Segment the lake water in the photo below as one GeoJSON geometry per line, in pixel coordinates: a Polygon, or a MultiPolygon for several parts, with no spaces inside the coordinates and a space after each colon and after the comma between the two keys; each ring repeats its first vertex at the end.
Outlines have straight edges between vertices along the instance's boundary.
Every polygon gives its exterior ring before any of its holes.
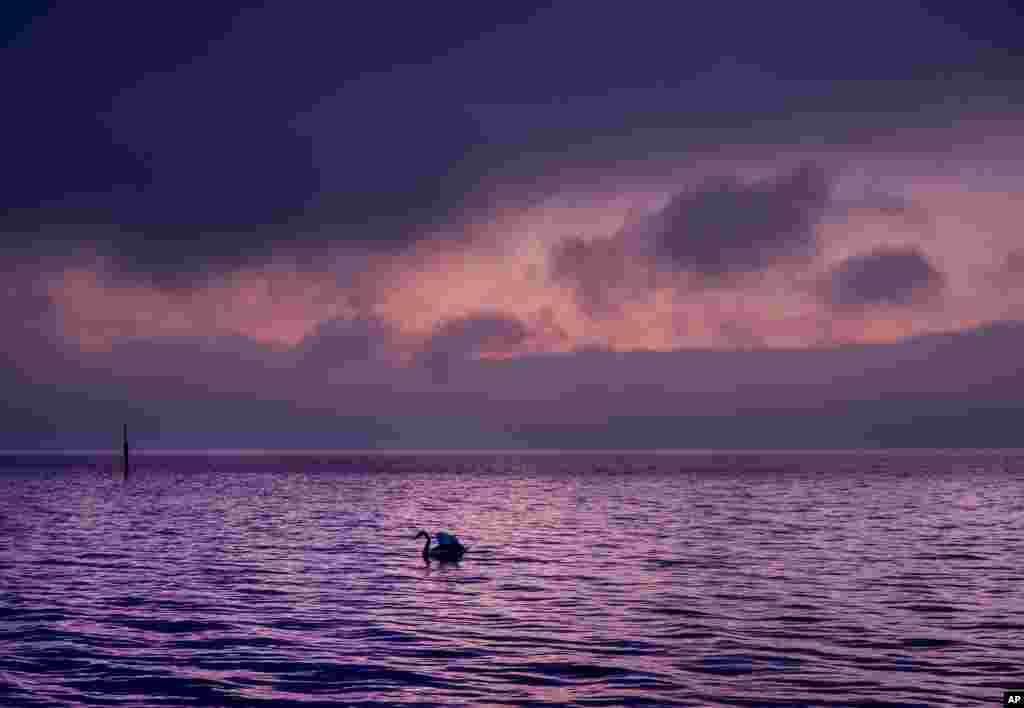
{"type": "Polygon", "coordinates": [[[1024,686],[1024,452],[970,453],[579,454],[143,456],[126,480],[111,457],[0,457],[0,705],[396,705],[997,706],[1006,688],[1024,686]],[[471,549],[459,565],[423,564],[417,530],[452,530],[471,549]]]}

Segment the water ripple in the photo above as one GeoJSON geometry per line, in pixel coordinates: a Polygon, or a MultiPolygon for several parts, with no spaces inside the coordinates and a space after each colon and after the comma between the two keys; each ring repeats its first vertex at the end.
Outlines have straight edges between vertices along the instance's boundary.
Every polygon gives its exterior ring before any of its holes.
{"type": "Polygon", "coordinates": [[[1024,556],[1024,459],[1009,454],[728,454],[687,455],[144,457],[126,481],[108,458],[3,457],[0,468],[0,705],[205,705],[484,705],[947,706],[994,705],[1005,688],[1024,685],[1024,598],[1018,560],[1024,556]],[[472,550],[460,564],[423,564],[412,537],[419,528],[456,530],[472,550]]]}

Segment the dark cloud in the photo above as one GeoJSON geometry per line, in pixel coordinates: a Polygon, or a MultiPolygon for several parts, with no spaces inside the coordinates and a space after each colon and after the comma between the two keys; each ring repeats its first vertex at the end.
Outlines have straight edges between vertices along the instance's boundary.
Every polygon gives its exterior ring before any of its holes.
{"type": "Polygon", "coordinates": [[[317,248],[336,241],[382,248],[397,248],[423,237],[426,226],[445,219],[480,177],[479,167],[466,172],[458,166],[485,141],[463,109],[457,85],[440,83],[416,68],[502,26],[528,20],[536,9],[528,3],[505,9],[463,5],[440,23],[431,8],[377,6],[354,9],[325,5],[300,8],[278,1],[253,4],[219,1],[199,12],[179,7],[148,10],[120,2],[90,11],[67,5],[13,18],[21,28],[0,65],[5,91],[4,130],[0,136],[6,166],[0,178],[0,247],[48,256],[84,245],[111,257],[123,275],[178,286],[286,251],[317,248]]]}
{"type": "Polygon", "coordinates": [[[571,236],[554,245],[551,255],[551,277],[574,286],[580,304],[591,314],[600,314],[654,286],[659,264],[671,270],[686,270],[710,277],[721,277],[763,269],[782,257],[811,256],[816,244],[814,228],[829,203],[831,182],[824,168],[806,164],[796,170],[756,182],[745,182],[729,176],[705,181],[693,189],[678,193],[664,208],[612,236],[589,239],[571,236]]]}
{"type": "Polygon", "coordinates": [[[385,360],[388,352],[393,350],[398,337],[393,327],[386,322],[373,317],[358,317],[350,319],[339,318],[322,323],[302,341],[292,354],[298,366],[328,370],[341,367],[351,362],[379,362],[385,360]]]}
{"type": "Polygon", "coordinates": [[[546,423],[528,422],[510,428],[516,439],[531,448],[563,449],[627,449],[640,450],[663,449],[734,450],[935,449],[938,440],[944,448],[991,449],[1014,447],[1019,421],[1024,409],[1016,404],[994,405],[943,401],[939,403],[911,399],[826,403],[814,411],[782,411],[752,410],[741,416],[683,415],[611,417],[605,421],[585,423],[559,422],[546,423]]]}
{"type": "Polygon", "coordinates": [[[641,291],[648,279],[644,277],[647,267],[647,260],[641,257],[637,244],[631,243],[624,233],[609,237],[601,237],[588,240],[578,237],[565,238],[554,246],[551,253],[550,275],[556,280],[572,285],[575,289],[578,301],[587,312],[593,315],[607,313],[632,295],[641,291]]]}
{"type": "Polygon", "coordinates": [[[831,183],[824,169],[807,164],[792,172],[751,183],[728,177],[706,181],[696,188],[677,194],[663,210],[651,216],[642,229],[652,238],[658,256],[672,267],[709,276],[722,276],[759,270],[785,256],[810,256],[816,244],[814,227],[828,203],[831,183]]]}
{"type": "MultiPolygon", "coordinates": [[[[919,110],[957,97],[956,111],[1007,115],[1014,84],[987,84],[985,77],[1019,76],[1020,59],[990,39],[1007,33],[998,13],[954,18],[912,5],[844,10],[797,1],[759,9],[724,1],[695,18],[690,10],[667,3],[638,12],[574,1],[500,4],[459,2],[441,17],[432,6],[382,2],[356,8],[329,3],[299,7],[281,0],[253,3],[219,0],[195,8],[174,4],[155,8],[122,1],[94,7],[6,4],[0,80],[5,87],[0,202],[2,245],[44,254],[86,245],[112,256],[124,274],[173,285],[271,257],[282,250],[318,249],[337,240],[392,250],[424,237],[434,225],[495,198],[481,183],[527,192],[540,175],[561,175],[568,169],[615,171],[625,161],[677,160],[724,144],[773,145],[843,142],[858,132],[863,143],[893,131],[893,113],[901,113],[904,130],[919,124],[949,125],[949,113],[919,110]],[[781,18],[792,16],[816,31],[799,30],[781,18]],[[915,52],[905,52],[906,36],[913,35],[915,52]],[[864,36],[872,37],[872,51],[861,51],[864,36]]],[[[796,245],[807,216],[784,214],[748,186],[727,179],[705,195],[682,196],[665,215],[671,237],[667,255],[680,266],[716,274],[755,269],[786,245],[796,245]],[[678,228],[695,229],[703,242],[719,221],[729,233],[721,249],[680,236],[678,228]],[[776,230],[753,248],[751,227],[729,205],[776,230]]]]}
{"type": "MultiPolygon", "coordinates": [[[[47,273],[38,271],[34,263],[9,259],[0,270],[0,299],[4,303],[0,310],[0,326],[5,332],[19,331],[37,333],[52,326],[54,307],[48,291],[47,273]]],[[[6,349],[12,344],[8,338],[6,349]]]]}
{"type": "Polygon", "coordinates": [[[945,278],[918,248],[887,248],[851,257],[833,269],[825,289],[827,301],[835,308],[854,308],[891,305],[895,306],[912,304],[934,294],[944,286],[945,278]]]}
{"type": "MultiPolygon", "coordinates": [[[[349,341],[342,322],[325,329],[324,359],[307,359],[238,337],[122,341],[111,350],[82,354],[44,337],[20,342],[19,366],[1,367],[0,448],[114,445],[122,419],[141,421],[146,440],[171,446],[309,447],[370,447],[400,440],[423,447],[472,447],[480,440],[500,448],[524,442],[554,447],[721,446],[728,447],[904,445],[964,444],[1012,445],[1015,426],[1003,425],[1018,413],[1024,385],[1018,354],[1024,344],[1024,326],[1005,322],[969,332],[918,337],[892,344],[846,346],[827,350],[611,352],[527,356],[504,360],[466,360],[466,352],[498,349],[528,336],[524,324],[482,316],[453,322],[440,329],[429,346],[454,358],[440,357],[445,387],[425,383],[422,370],[386,365],[344,365],[333,373],[330,340],[335,328],[349,341]],[[949,435],[928,438],[940,429],[949,435]]],[[[376,328],[364,322],[372,340],[376,328]]]]}
{"type": "Polygon", "coordinates": [[[435,332],[421,349],[417,357],[417,362],[429,370],[436,381],[447,382],[452,374],[451,369],[457,363],[482,353],[514,353],[530,336],[530,331],[524,323],[513,317],[500,314],[482,314],[475,316],[450,320],[439,325],[435,332]]]}

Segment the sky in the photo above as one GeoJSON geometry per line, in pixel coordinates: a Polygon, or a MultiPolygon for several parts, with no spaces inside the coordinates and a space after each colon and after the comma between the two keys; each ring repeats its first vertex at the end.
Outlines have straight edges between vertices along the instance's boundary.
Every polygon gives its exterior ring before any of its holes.
{"type": "Polygon", "coordinates": [[[6,336],[0,355],[0,449],[112,448],[127,421],[137,446],[161,448],[710,448],[1019,447],[1024,385],[1017,354],[1024,346],[1024,32],[1010,2],[642,2],[298,4],[275,0],[262,3],[5,3],[0,10],[2,113],[0,120],[0,324],[6,336]]]}

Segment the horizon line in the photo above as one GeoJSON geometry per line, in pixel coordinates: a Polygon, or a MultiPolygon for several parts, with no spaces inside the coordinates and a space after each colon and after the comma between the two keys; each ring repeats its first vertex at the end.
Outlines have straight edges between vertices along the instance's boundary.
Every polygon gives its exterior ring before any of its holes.
{"type": "MultiPolygon", "coordinates": [[[[745,454],[898,454],[930,453],[959,454],[1005,453],[1024,454],[1024,448],[1000,447],[933,447],[879,447],[875,448],[308,448],[131,448],[131,456],[182,455],[243,456],[277,456],[356,455],[360,456],[383,455],[475,455],[479,454],[532,455],[564,454],[573,455],[600,454],[618,455],[641,454],[670,455],[745,454]]],[[[69,455],[119,456],[123,453],[119,448],[104,449],[37,449],[0,449],[0,455],[69,455]]]]}

